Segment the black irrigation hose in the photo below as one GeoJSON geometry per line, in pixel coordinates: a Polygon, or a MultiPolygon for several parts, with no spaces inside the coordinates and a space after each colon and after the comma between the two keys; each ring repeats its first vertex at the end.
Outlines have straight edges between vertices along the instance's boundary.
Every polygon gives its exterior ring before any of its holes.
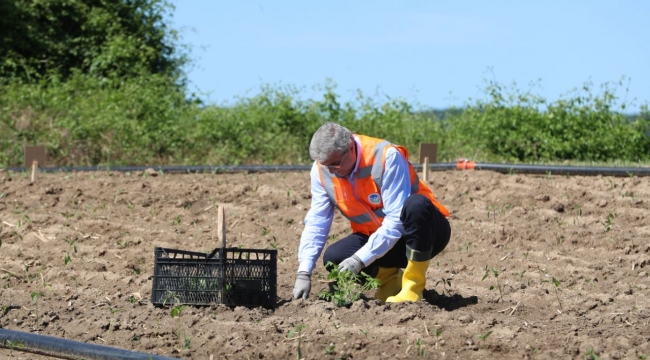
{"type": "Polygon", "coordinates": [[[132,351],[116,348],[50,336],[17,331],[0,328],[0,346],[4,347],[17,351],[22,351],[65,359],[108,360],[176,360],[173,358],[132,351]]]}
{"type": "MultiPolygon", "coordinates": [[[[650,176],[650,168],[634,167],[570,166],[546,165],[509,164],[475,163],[470,161],[460,160],[455,163],[440,163],[430,164],[430,170],[436,171],[460,169],[489,170],[504,173],[555,175],[576,175],[591,176],[595,175],[612,176],[650,176]]],[[[135,172],[150,169],[165,173],[200,173],[255,172],[302,171],[307,171],[311,170],[311,165],[226,165],[220,166],[204,165],[196,166],[107,166],[85,167],[51,167],[39,168],[40,172],[57,173],[96,171],[135,172]]],[[[31,171],[27,168],[7,168],[8,171],[20,172],[31,171]]],[[[423,169],[423,164],[414,164],[414,168],[418,171],[423,169]]]]}

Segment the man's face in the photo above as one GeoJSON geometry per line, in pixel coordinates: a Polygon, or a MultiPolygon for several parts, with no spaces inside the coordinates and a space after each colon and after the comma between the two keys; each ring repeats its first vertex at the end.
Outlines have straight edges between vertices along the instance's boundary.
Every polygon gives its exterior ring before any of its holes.
{"type": "Polygon", "coordinates": [[[356,161],[356,147],[354,141],[350,141],[349,145],[345,152],[341,153],[332,153],[327,160],[322,163],[322,165],[327,167],[330,172],[335,174],[339,176],[347,176],[353,171],[356,161]]]}

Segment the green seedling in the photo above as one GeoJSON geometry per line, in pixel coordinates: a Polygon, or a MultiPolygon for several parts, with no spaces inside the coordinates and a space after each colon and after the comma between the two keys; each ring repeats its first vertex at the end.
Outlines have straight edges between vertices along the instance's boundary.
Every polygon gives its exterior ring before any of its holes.
{"type": "Polygon", "coordinates": [[[483,341],[484,341],[494,332],[491,330],[486,333],[484,334],[478,334],[477,336],[483,341]]]}
{"type": "Polygon", "coordinates": [[[177,215],[172,222],[172,226],[175,226],[180,224],[181,222],[181,216],[179,215],[177,215]]]}
{"type": "Polygon", "coordinates": [[[590,347],[588,352],[583,355],[583,360],[597,360],[600,358],[594,353],[594,349],[590,347]]]}
{"type": "Polygon", "coordinates": [[[451,288],[451,284],[452,278],[442,278],[438,280],[437,280],[434,285],[434,288],[441,284],[443,285],[443,294],[446,292],[450,297],[451,295],[451,291],[450,293],[451,288]]]}
{"type": "Polygon", "coordinates": [[[326,267],[333,269],[328,275],[327,279],[334,282],[332,286],[334,292],[324,289],[318,296],[319,298],[327,301],[331,301],[336,305],[340,307],[347,306],[360,298],[362,293],[369,290],[377,289],[379,285],[379,281],[362,272],[360,275],[356,275],[349,271],[341,272],[338,270],[338,266],[329,261],[326,267]]]}
{"type": "Polygon", "coordinates": [[[32,302],[35,306],[36,310],[36,324],[38,327],[39,321],[39,315],[40,317],[39,310],[39,306],[38,301],[40,297],[44,297],[46,295],[43,293],[34,291],[30,293],[30,297],[32,302]]]}
{"type": "Polygon", "coordinates": [[[109,306],[108,309],[111,315],[111,316],[108,329],[108,333],[110,334],[114,322],[115,314],[125,310],[115,307],[113,307],[109,306]]]}
{"type": "Polygon", "coordinates": [[[305,328],[305,324],[301,324],[291,329],[288,334],[287,338],[289,339],[293,338],[296,333],[298,334],[297,339],[298,339],[297,352],[297,359],[299,360],[303,359],[303,357],[301,347],[302,338],[301,331],[305,328]]]}
{"type": "Polygon", "coordinates": [[[328,355],[333,355],[335,351],[335,345],[332,343],[331,343],[326,347],[325,352],[328,355]]]}
{"type": "MultiPolygon", "coordinates": [[[[486,265],[485,269],[485,273],[482,279],[482,281],[489,277],[490,276],[490,269],[494,276],[496,280],[498,291],[499,289],[500,296],[499,300],[502,301],[503,297],[503,294],[502,289],[500,285],[499,278],[499,272],[498,270],[493,268],[489,269],[487,265],[486,265]]],[[[491,284],[490,289],[490,290],[494,290],[494,286],[492,285],[491,284]]]]}
{"type": "Polygon", "coordinates": [[[13,352],[15,348],[22,349],[26,348],[25,347],[24,343],[21,341],[16,341],[6,340],[6,344],[10,349],[10,351],[9,358],[13,357],[13,352]]]}
{"type": "MultiPolygon", "coordinates": [[[[562,290],[560,287],[560,282],[555,278],[553,276],[551,281],[553,285],[555,290],[555,294],[559,304],[561,310],[563,308],[559,297],[559,291],[563,291],[562,290]]],[[[547,280],[542,280],[541,283],[545,283],[550,282],[547,280]]]]}
{"type": "Polygon", "coordinates": [[[367,339],[368,337],[369,330],[360,330],[364,335],[367,339]]]}
{"type": "MultiPolygon", "coordinates": [[[[177,317],[178,319],[178,325],[177,334],[179,341],[179,345],[184,348],[187,349],[189,348],[189,344],[188,337],[186,336],[182,336],[181,331],[181,315],[183,311],[188,307],[186,306],[178,304],[177,304],[171,308],[170,314],[171,318],[173,318],[177,317]],[[181,343],[181,339],[185,338],[185,343],[181,343]]],[[[191,342],[191,338],[189,338],[190,340],[191,342]]]]}
{"type": "Polygon", "coordinates": [[[71,250],[75,253],[77,253],[76,240],[69,240],[66,238],[62,239],[69,245],[69,247],[64,256],[64,261],[65,265],[67,265],[71,262],[70,251],[71,250]]]}
{"type": "Polygon", "coordinates": [[[613,225],[613,221],[616,216],[616,214],[612,211],[607,210],[608,214],[607,219],[603,222],[602,223],[604,227],[605,232],[609,232],[611,229],[613,225]]]}
{"type": "MultiPolygon", "coordinates": [[[[277,250],[278,254],[285,249],[279,246],[279,244],[275,242],[271,242],[270,245],[273,249],[277,250]]],[[[283,257],[279,256],[278,257],[281,262],[285,261],[284,260],[283,257]]],[[[273,236],[273,240],[276,240],[275,236],[273,236]]]]}
{"type": "Polygon", "coordinates": [[[267,227],[262,226],[261,231],[262,229],[262,234],[265,236],[269,234],[271,230],[266,228],[267,227]]]}
{"type": "Polygon", "coordinates": [[[425,349],[421,339],[419,337],[416,342],[416,343],[418,350],[418,356],[424,357],[425,355],[425,349]]]}
{"type": "Polygon", "coordinates": [[[71,277],[71,278],[73,281],[75,285],[75,289],[79,289],[77,288],[82,285],[80,284],[82,283],[78,282],[77,278],[76,280],[76,277],[71,277]]]}
{"type": "Polygon", "coordinates": [[[436,329],[435,334],[436,338],[439,338],[442,334],[445,331],[441,329],[436,329]]]}

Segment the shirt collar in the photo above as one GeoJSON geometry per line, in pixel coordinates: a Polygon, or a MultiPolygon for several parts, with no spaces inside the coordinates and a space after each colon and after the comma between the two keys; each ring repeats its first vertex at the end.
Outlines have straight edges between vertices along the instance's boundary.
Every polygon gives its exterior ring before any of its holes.
{"type": "Polygon", "coordinates": [[[352,135],[356,145],[356,152],[355,150],[356,156],[355,167],[348,177],[349,178],[354,178],[358,169],[360,163],[361,151],[361,145],[360,141],[356,135],[352,135]]]}

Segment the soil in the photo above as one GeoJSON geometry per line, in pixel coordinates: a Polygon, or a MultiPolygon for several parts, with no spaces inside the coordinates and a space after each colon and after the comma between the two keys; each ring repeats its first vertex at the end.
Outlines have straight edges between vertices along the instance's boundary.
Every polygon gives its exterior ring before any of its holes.
{"type": "MultiPolygon", "coordinates": [[[[176,358],[199,359],[296,359],[299,353],[306,359],[458,358],[463,359],[643,359],[650,354],[650,278],[650,178],[539,176],[478,171],[432,171],[429,183],[439,200],[451,210],[452,238],[448,247],[430,263],[425,299],[418,302],[382,305],[368,295],[347,307],[338,307],[315,296],[327,287],[323,265],[319,262],[309,300],[292,300],[302,222],[310,204],[308,172],[185,174],[94,172],[40,174],[33,185],[26,174],[1,171],[0,176],[0,322],[2,328],[52,336],[176,358]],[[219,205],[225,209],[228,245],[252,249],[278,249],[276,309],[229,307],[222,304],[188,308],[172,319],[170,307],[153,306],[151,298],[155,247],[207,252],[219,246],[216,220],[219,205]]],[[[0,357],[20,359],[48,359],[18,347],[0,349],[0,357]]],[[[331,234],[339,238],[347,234],[350,227],[338,213],[331,234]]]]}

